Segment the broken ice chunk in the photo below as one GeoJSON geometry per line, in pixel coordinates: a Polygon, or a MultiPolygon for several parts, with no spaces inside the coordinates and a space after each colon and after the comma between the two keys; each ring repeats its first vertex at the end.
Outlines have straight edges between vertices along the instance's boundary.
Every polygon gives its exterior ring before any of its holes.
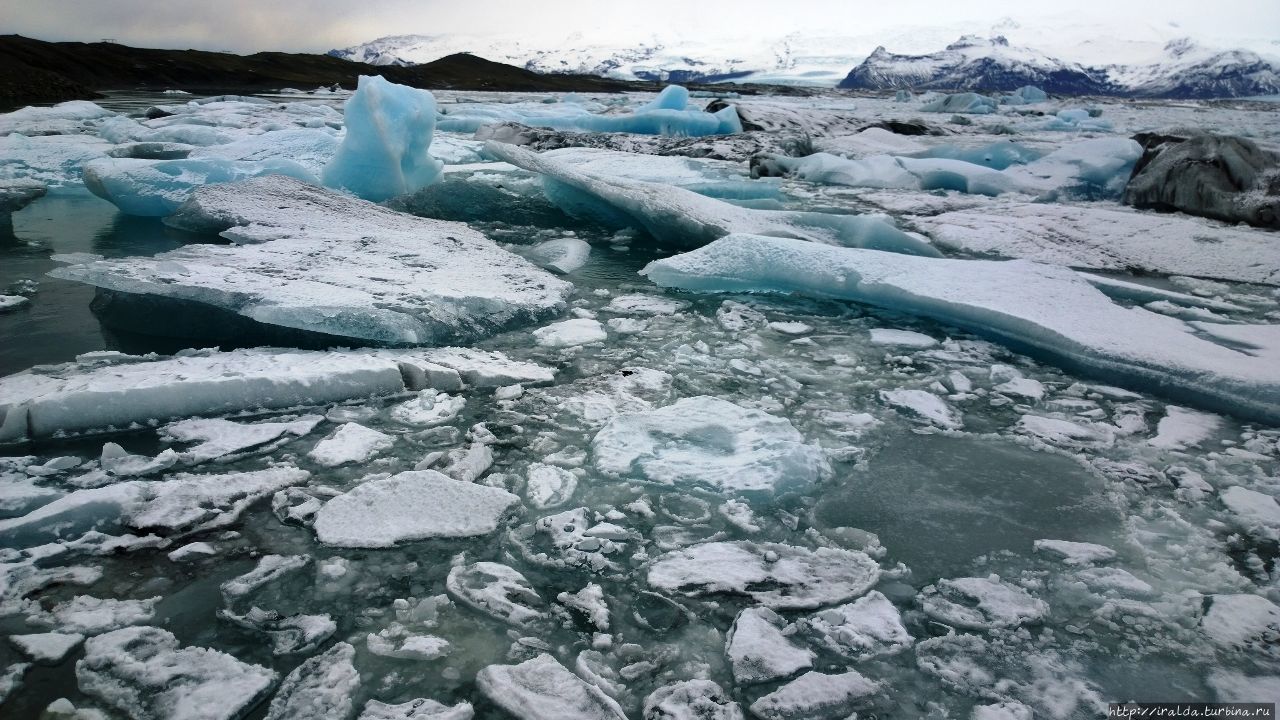
{"type": "Polygon", "coordinates": [[[202,720],[234,720],[240,717],[271,689],[277,675],[266,668],[242,662],[227,654],[211,649],[195,647],[181,648],[175,635],[156,627],[136,627],[117,630],[85,641],[85,657],[76,664],[76,676],[80,691],[129,717],[148,718],[198,718],[202,720]]]}
{"type": "Polygon", "coordinates": [[[307,455],[318,464],[328,467],[333,467],[352,462],[366,462],[375,455],[388,449],[394,444],[394,439],[388,435],[365,427],[356,423],[345,423],[330,436],[320,441],[307,455]]]}
{"type": "Polygon", "coordinates": [[[1272,496],[1239,486],[1233,486],[1222,491],[1220,497],[1223,503],[1233,514],[1234,523],[1248,533],[1274,541],[1280,539],[1280,504],[1272,496]]]}
{"type": "Polygon", "coordinates": [[[1041,620],[1048,612],[1048,605],[1021,588],[1002,581],[996,576],[989,578],[972,577],[942,580],[925,588],[920,595],[921,606],[925,613],[940,622],[960,628],[981,630],[1007,628],[1041,620]]]}
{"type": "Polygon", "coordinates": [[[84,640],[85,636],[79,633],[69,633],[52,632],[22,635],[11,635],[8,640],[30,659],[37,663],[48,665],[55,665],[59,663],[78,645],[84,640]]]}
{"type": "Polygon", "coordinates": [[[1048,443],[1070,447],[1106,447],[1115,443],[1115,428],[1100,423],[1082,422],[1074,422],[1058,418],[1027,414],[1020,417],[1016,427],[1017,431],[1048,443]]]}
{"type": "Polygon", "coordinates": [[[763,720],[836,720],[849,717],[861,706],[873,699],[880,689],[880,684],[867,678],[855,671],[838,674],[827,674],[811,671],[755,701],[750,707],[751,713],[763,720]]]}
{"type": "Polygon", "coordinates": [[[187,443],[200,443],[180,453],[185,462],[196,464],[213,460],[232,459],[239,454],[252,449],[269,450],[279,446],[281,439],[306,436],[324,419],[318,415],[305,415],[291,421],[251,423],[241,423],[220,419],[189,419],[170,424],[161,430],[162,437],[172,442],[187,443]]]}
{"type": "Polygon", "coordinates": [[[870,341],[872,345],[887,346],[897,346],[910,348],[923,349],[933,347],[939,344],[937,340],[925,334],[912,331],[884,328],[875,328],[870,331],[870,341]]]}
{"type": "Polygon", "coordinates": [[[525,252],[525,257],[540,267],[562,275],[570,274],[582,267],[586,263],[591,251],[591,247],[587,242],[575,237],[565,237],[551,240],[541,243],[525,252]]]}
{"type": "Polygon", "coordinates": [[[360,677],[352,662],[355,656],[354,648],[349,643],[339,642],[322,654],[307,659],[290,673],[282,682],[267,711],[266,720],[311,720],[315,718],[348,718],[353,709],[353,695],[360,686],[360,677]]]}
{"type": "Polygon", "coordinates": [[[732,669],[734,681],[740,685],[756,684],[784,678],[811,667],[814,659],[814,653],[794,643],[787,635],[786,621],[769,608],[747,608],[739,613],[726,638],[726,653],[732,669]]]}
{"type": "Polygon", "coordinates": [[[455,705],[449,706],[430,699],[419,698],[398,704],[388,704],[373,699],[368,702],[357,720],[472,720],[475,711],[469,702],[462,701],[455,705]]]}
{"type": "Polygon", "coordinates": [[[1108,562],[1116,557],[1116,552],[1110,548],[1104,546],[1091,543],[1049,539],[1042,539],[1034,541],[1034,550],[1060,559],[1066,565],[1088,565],[1108,562]]]}
{"type": "Polygon", "coordinates": [[[501,489],[457,481],[431,470],[401,472],[393,476],[366,481],[350,491],[327,502],[316,515],[314,529],[320,542],[333,546],[370,548],[389,547],[399,542],[441,537],[465,537],[488,534],[495,531],[508,510],[519,503],[518,497],[501,489]]]}
{"type": "Polygon", "coordinates": [[[1253,651],[1280,660],[1280,607],[1260,595],[1235,594],[1231,595],[1214,595],[1209,597],[1210,604],[1201,622],[1201,628],[1211,641],[1223,649],[1253,651]]]}
{"type": "Polygon", "coordinates": [[[508,624],[522,626],[544,617],[543,601],[522,574],[507,565],[483,561],[469,565],[453,567],[446,580],[446,588],[451,596],[466,605],[508,624]]]}
{"type": "Polygon", "coordinates": [[[97,598],[85,595],[80,595],[55,606],[50,612],[29,616],[28,621],[53,628],[65,633],[76,633],[84,635],[95,635],[125,627],[151,621],[155,615],[155,609],[161,598],[157,597],[138,600],[107,598],[97,598]]]}
{"type": "Polygon", "coordinates": [[[644,701],[643,716],[645,720],[743,720],[742,708],[717,684],[709,680],[694,679],[665,685],[653,691],[644,701]]]}
{"type": "Polygon", "coordinates": [[[610,626],[608,606],[605,601],[603,590],[599,584],[590,583],[576,593],[561,592],[557,597],[557,601],[586,615],[589,621],[600,631],[608,631],[610,626]]]}
{"type": "Polygon", "coordinates": [[[958,430],[963,426],[962,415],[950,406],[940,397],[924,390],[915,389],[880,390],[880,399],[892,407],[906,411],[918,418],[943,429],[958,430]]]}
{"type": "Polygon", "coordinates": [[[805,630],[815,634],[829,650],[852,660],[864,660],[878,656],[893,655],[911,647],[913,640],[902,623],[900,613],[888,598],[878,591],[873,591],[854,602],[821,611],[800,622],[805,630]]]}
{"type": "Polygon", "coordinates": [[[861,596],[879,581],[880,569],[876,562],[862,552],[831,548],[810,549],[777,543],[736,542],[710,542],[671,552],[657,558],[648,568],[647,580],[652,587],[689,596],[700,596],[720,594],[745,595],[768,608],[813,608],[861,596]]]}
{"type": "Polygon", "coordinates": [[[562,505],[571,499],[577,487],[577,477],[567,470],[549,465],[534,463],[529,466],[526,481],[526,494],[530,504],[533,508],[543,509],[562,505]]]}
{"type": "Polygon", "coordinates": [[[1147,442],[1151,445],[1162,449],[1183,450],[1198,445],[1210,437],[1222,427],[1222,420],[1219,416],[1172,405],[1165,407],[1165,415],[1158,423],[1156,436],[1147,442]]]}
{"type": "Polygon", "coordinates": [[[575,675],[549,655],[542,654],[515,666],[491,665],[484,668],[476,675],[476,684],[482,694],[496,705],[520,720],[625,720],[625,715],[618,704],[594,685],[589,684],[575,675]]]}
{"type": "Polygon", "coordinates": [[[703,485],[726,491],[771,491],[810,484],[830,471],[821,448],[807,443],[788,420],[758,410],[748,409],[714,397],[700,396],[681,400],[661,409],[617,416],[598,433],[592,443],[594,465],[603,473],[621,477],[638,475],[650,481],[667,485],[688,484],[703,485]]]}
{"type": "Polygon", "coordinates": [[[601,342],[607,339],[607,334],[600,323],[596,320],[585,318],[580,318],[562,321],[532,331],[536,344],[545,347],[570,347],[601,342]]]}
{"type": "Polygon", "coordinates": [[[395,421],[409,425],[428,427],[444,424],[453,421],[465,406],[466,398],[454,396],[429,389],[421,392],[416,398],[397,405],[390,409],[390,417],[395,421]]]}

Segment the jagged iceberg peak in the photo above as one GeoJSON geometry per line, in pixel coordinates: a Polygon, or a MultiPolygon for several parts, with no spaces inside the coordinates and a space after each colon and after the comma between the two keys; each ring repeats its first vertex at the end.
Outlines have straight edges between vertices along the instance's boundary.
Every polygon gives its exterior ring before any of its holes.
{"type": "Polygon", "coordinates": [[[344,112],[346,134],[334,157],[325,168],[323,178],[325,185],[350,191],[364,199],[381,201],[419,189],[437,180],[443,164],[429,154],[436,121],[436,102],[431,92],[391,83],[380,76],[360,76],[356,93],[346,101],[344,112]]]}

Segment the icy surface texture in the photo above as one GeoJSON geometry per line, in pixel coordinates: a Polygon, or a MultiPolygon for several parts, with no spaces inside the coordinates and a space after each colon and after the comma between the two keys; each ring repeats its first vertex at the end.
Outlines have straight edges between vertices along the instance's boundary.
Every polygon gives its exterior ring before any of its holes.
{"type": "Polygon", "coordinates": [[[368,480],[349,492],[327,502],[317,513],[315,527],[318,539],[324,544],[345,547],[387,547],[399,542],[436,537],[461,537],[489,534],[497,529],[499,521],[520,499],[504,490],[451,479],[436,471],[425,470],[402,473],[386,478],[368,480]]]}
{"type": "Polygon", "coordinates": [[[416,190],[436,180],[440,175],[441,163],[429,154],[436,122],[436,101],[429,91],[393,84],[378,76],[360,76],[356,93],[346,101],[344,112],[346,133],[336,154],[324,170],[323,179],[326,185],[347,190],[362,198],[376,202],[416,190]]]}
{"type": "Polygon", "coordinates": [[[922,112],[940,113],[988,114],[998,111],[998,102],[993,98],[971,92],[944,95],[920,106],[922,112]]]}
{"type": "MultiPolygon", "coordinates": [[[[149,258],[106,260],[60,268],[55,275],[121,294],[194,303],[256,324],[376,344],[399,345],[441,344],[456,339],[475,339],[509,326],[548,316],[560,308],[571,287],[463,225],[403,215],[351,197],[281,176],[202,188],[178,212],[172,221],[185,229],[219,230],[238,245],[193,245],[149,258]]],[[[136,321],[132,313],[118,322],[136,321]]]]}
{"type": "Polygon", "coordinates": [[[22,209],[47,193],[48,187],[43,183],[35,180],[17,179],[0,179],[0,222],[3,222],[5,216],[22,209]]]}
{"type": "Polygon", "coordinates": [[[936,259],[826,246],[787,239],[737,235],[683,255],[649,264],[644,273],[661,285],[705,292],[745,291],[799,293],[817,297],[849,299],[927,316],[969,329],[1056,362],[1139,388],[1156,390],[1209,407],[1271,421],[1280,420],[1280,364],[1276,363],[1280,334],[1273,325],[1190,324],[1141,309],[1119,306],[1071,270],[1021,261],[996,262],[936,259]]]}
{"type": "Polygon", "coordinates": [[[477,673],[477,686],[489,700],[521,720],[559,720],[565,718],[585,720],[621,720],[626,717],[618,704],[597,687],[584,681],[565,668],[550,655],[541,654],[518,665],[491,665],[477,673]]]}
{"type": "Polygon", "coordinates": [[[614,477],[639,477],[662,485],[707,486],[725,492],[772,492],[809,485],[831,470],[820,448],[808,444],[788,421],[758,410],[750,410],[713,397],[700,396],[681,400],[671,405],[649,412],[620,415],[608,423],[592,441],[593,462],[598,470],[614,477]]]}
{"type": "Polygon", "coordinates": [[[816,242],[930,255],[938,254],[928,244],[897,229],[882,217],[747,209],[689,191],[653,183],[591,174],[517,147],[489,142],[485,151],[521,168],[546,175],[548,184],[544,186],[552,200],[571,213],[606,219],[618,224],[642,227],[664,244],[677,247],[697,247],[731,233],[742,232],[800,238],[816,242]]]}

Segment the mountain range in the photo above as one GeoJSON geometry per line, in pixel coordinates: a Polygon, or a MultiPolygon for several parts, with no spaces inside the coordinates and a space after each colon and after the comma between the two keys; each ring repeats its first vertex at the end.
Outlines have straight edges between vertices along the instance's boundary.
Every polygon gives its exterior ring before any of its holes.
{"type": "Polygon", "coordinates": [[[1257,41],[1250,47],[1223,48],[1177,35],[1174,27],[1149,28],[1129,39],[1116,39],[1089,27],[1073,27],[1056,34],[1026,30],[1011,20],[986,28],[988,34],[968,34],[938,50],[930,52],[925,43],[942,43],[941,30],[884,32],[883,43],[867,53],[868,36],[850,37],[793,33],[771,41],[672,37],[643,38],[629,43],[599,43],[575,33],[561,40],[540,42],[522,38],[456,35],[408,35],[388,37],[328,53],[336,57],[381,66],[411,66],[461,51],[542,73],[594,75],[617,79],[674,82],[745,82],[871,90],[897,89],[1003,91],[1031,84],[1051,93],[1181,98],[1243,97],[1280,94],[1280,41],[1257,41]],[[889,46],[906,49],[891,53],[889,46]]]}

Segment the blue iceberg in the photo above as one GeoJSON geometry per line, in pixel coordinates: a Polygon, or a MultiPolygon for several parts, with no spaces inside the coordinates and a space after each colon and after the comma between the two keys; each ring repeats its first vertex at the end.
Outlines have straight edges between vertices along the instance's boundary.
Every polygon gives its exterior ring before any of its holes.
{"type": "Polygon", "coordinates": [[[1023,105],[1044,102],[1048,99],[1047,94],[1041,89],[1031,85],[1027,85],[1019,88],[1008,95],[1001,97],[1001,103],[1008,105],[1023,105]]]}
{"type": "Polygon", "coordinates": [[[82,169],[84,185],[94,194],[113,203],[123,212],[130,215],[160,217],[173,213],[200,186],[241,180],[269,175],[283,175],[314,183],[317,179],[300,164],[289,160],[236,161],[218,157],[152,160],[126,158],[100,158],[86,162],[82,169]]]}
{"type": "Polygon", "coordinates": [[[672,85],[667,87],[652,101],[637,108],[634,112],[614,115],[593,113],[577,103],[565,102],[536,108],[475,106],[444,114],[437,123],[442,131],[475,132],[480,126],[502,122],[514,122],[529,126],[564,131],[610,132],[689,137],[741,133],[743,128],[735,107],[729,106],[712,113],[697,109],[689,109],[689,91],[682,86],[672,85]]]}
{"type": "Polygon", "coordinates": [[[435,181],[441,173],[442,163],[431,156],[429,150],[436,123],[436,102],[431,92],[391,83],[379,76],[360,76],[356,93],[347,100],[344,110],[346,134],[335,156],[324,169],[323,180],[325,185],[350,191],[361,198],[377,202],[417,190],[435,181]]]}
{"type": "Polygon", "coordinates": [[[997,111],[998,103],[994,98],[970,92],[945,95],[921,106],[921,112],[977,114],[989,114],[997,111]]]}

